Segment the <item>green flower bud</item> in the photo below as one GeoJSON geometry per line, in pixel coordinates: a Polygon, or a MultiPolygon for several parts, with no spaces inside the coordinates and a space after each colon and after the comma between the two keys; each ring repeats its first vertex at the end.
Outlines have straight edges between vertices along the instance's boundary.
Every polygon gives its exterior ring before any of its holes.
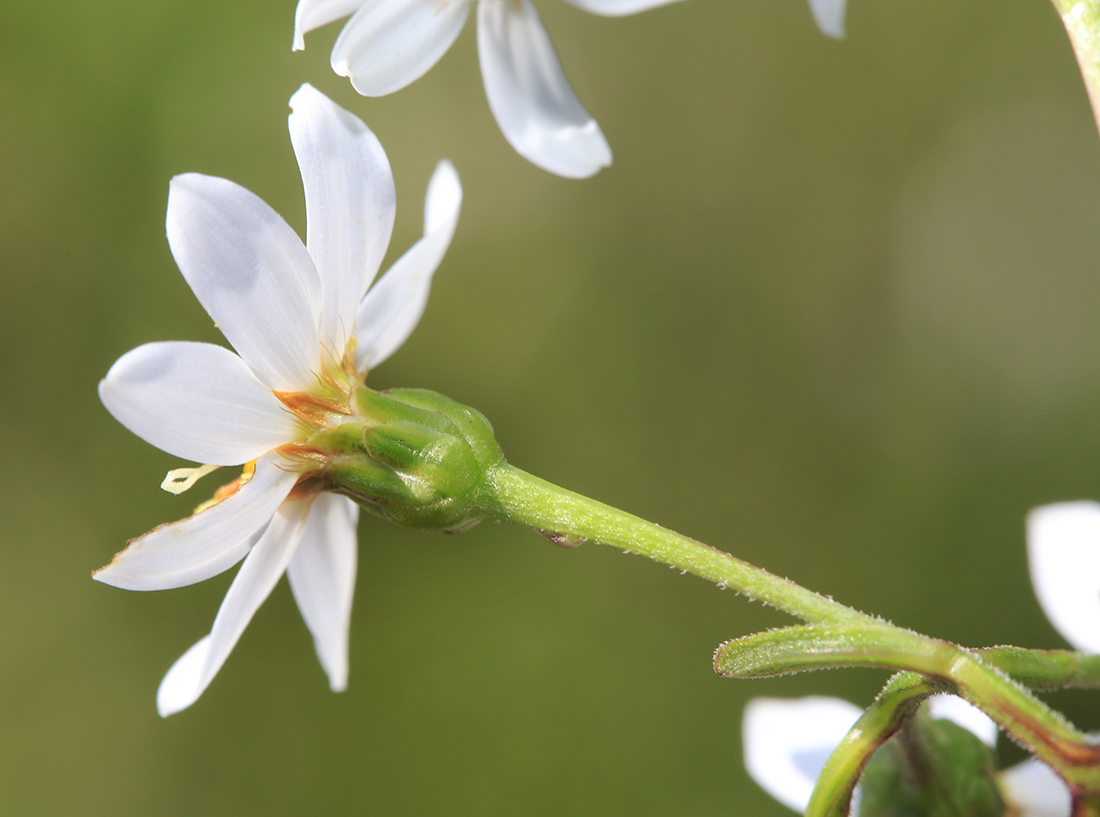
{"type": "Polygon", "coordinates": [[[1002,817],[1007,811],[995,779],[995,762],[992,750],[970,731],[947,719],[933,719],[921,711],[907,721],[901,730],[878,750],[868,763],[862,778],[862,795],[860,810],[861,817],[1002,817]]]}
{"type": "Polygon", "coordinates": [[[320,465],[314,475],[326,488],[347,496],[371,512],[405,526],[451,532],[465,531],[486,517],[492,494],[485,483],[488,470],[502,459],[491,425],[479,412],[432,391],[400,388],[380,393],[360,386],[349,401],[353,411],[347,422],[322,430],[310,438],[306,445],[320,465]]]}

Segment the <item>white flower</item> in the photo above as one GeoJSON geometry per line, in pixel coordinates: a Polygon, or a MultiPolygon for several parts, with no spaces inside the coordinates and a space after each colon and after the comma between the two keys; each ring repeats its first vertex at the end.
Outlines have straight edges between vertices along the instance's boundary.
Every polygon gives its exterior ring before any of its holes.
{"type": "MultiPolygon", "coordinates": [[[[826,697],[809,697],[795,700],[756,698],[746,706],[743,722],[743,740],[746,769],[756,783],[781,803],[799,813],[805,812],[818,777],[827,759],[862,713],[858,707],[844,700],[826,697]]],[[[1017,809],[1010,813],[1021,817],[1069,817],[1071,806],[1069,790],[1048,765],[1031,759],[1001,773],[998,777],[1004,799],[1017,809]]],[[[932,717],[952,720],[975,734],[988,746],[993,747],[997,734],[996,724],[979,710],[956,696],[936,696],[927,701],[932,717]]],[[[858,815],[858,803],[851,812],[858,815]]]]}
{"type": "Polygon", "coordinates": [[[837,39],[843,38],[845,31],[844,27],[845,21],[846,0],[809,0],[812,15],[820,30],[828,36],[837,39]]]}
{"type": "Polygon", "coordinates": [[[349,384],[389,356],[407,338],[423,312],[433,274],[452,238],[462,197],[458,177],[450,163],[440,163],[427,190],[424,236],[371,288],[389,241],[395,213],[394,184],[386,155],[374,134],[358,119],[306,84],[292,97],[289,130],[306,192],[307,244],[256,195],[227,180],[192,173],[172,179],[166,223],[171,250],[186,281],[238,354],[211,344],[176,342],[146,344],[119,358],[98,387],[108,411],[134,433],[172,455],[215,466],[246,465],[244,475],[220,491],[214,503],[136,539],[93,577],[126,590],[161,590],[203,581],[244,560],[214,621],[212,631],[183,655],[166,675],[157,694],[158,711],[165,716],[192,705],[219,670],[250,619],[285,571],[333,691],[346,687],[348,630],[355,575],[357,507],[344,497],[313,491],[307,482],[312,462],[294,447],[345,410],[349,384]]]}
{"type": "MultiPolygon", "coordinates": [[[[598,125],[583,107],[567,80],[543,24],[530,0],[480,0],[477,16],[479,57],[489,105],[507,141],[527,160],[552,173],[573,178],[590,177],[611,162],[611,151],[598,125]]],[[[352,14],[336,42],[330,60],[335,73],[349,77],[356,91],[366,96],[383,96],[405,87],[428,71],[452,45],[464,24],[474,0],[299,0],[295,16],[294,50],[304,49],[304,33],[352,14]]],[[[670,0],[566,0],[582,10],[609,16],[627,15],[674,2],[670,0]]]]}
{"type": "Polygon", "coordinates": [[[1075,649],[1092,654],[1100,653],[1100,504],[1085,501],[1052,504],[1033,509],[1027,517],[1027,539],[1030,573],[1035,593],[1044,612],[1054,626],[1075,649]]]}

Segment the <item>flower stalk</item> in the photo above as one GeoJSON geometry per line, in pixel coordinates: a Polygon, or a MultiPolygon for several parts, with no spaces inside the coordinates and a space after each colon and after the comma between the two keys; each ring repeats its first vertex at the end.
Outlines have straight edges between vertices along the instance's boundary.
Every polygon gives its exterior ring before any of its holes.
{"type": "MultiPolygon", "coordinates": [[[[1077,683],[1095,685],[1100,667],[1088,658],[1057,651],[1046,654],[998,647],[982,654],[910,631],[854,610],[707,545],[539,479],[505,462],[487,420],[481,414],[433,392],[401,389],[380,393],[359,385],[357,395],[363,429],[338,428],[345,446],[319,474],[329,487],[388,519],[410,526],[456,532],[489,518],[533,527],[551,542],[573,546],[587,540],[641,555],[731,589],[802,619],[808,623],[730,641],[716,652],[715,669],[727,677],[759,677],[828,667],[861,666],[907,671],[922,679],[916,686],[922,695],[930,691],[954,692],[974,704],[1061,776],[1080,799],[1100,793],[1100,749],[996,664],[1047,687],[1077,683]]],[[[913,706],[895,707],[894,703],[918,696],[889,694],[868,717],[875,721],[878,744],[902,724],[913,706]]],[[[845,761],[838,766],[842,778],[827,784],[830,805],[847,789],[853,763],[845,761]]]]}

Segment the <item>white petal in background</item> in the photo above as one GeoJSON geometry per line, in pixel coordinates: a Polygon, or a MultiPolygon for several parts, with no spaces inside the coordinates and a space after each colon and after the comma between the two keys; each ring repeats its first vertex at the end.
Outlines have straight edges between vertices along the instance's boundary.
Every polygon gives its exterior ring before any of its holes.
{"type": "Polygon", "coordinates": [[[569,3],[579,8],[592,13],[608,16],[625,16],[672,3],[677,0],[565,0],[569,3]]]}
{"type": "Polygon", "coordinates": [[[321,303],[321,284],[312,260],[300,239],[279,215],[254,194],[228,180],[197,174],[184,174],[171,180],[166,225],[170,247],[179,267],[196,296],[234,348],[261,381],[274,391],[304,391],[313,386],[319,365],[318,321],[321,303]]]}
{"type": "Polygon", "coordinates": [[[843,38],[845,33],[845,22],[846,0],[809,0],[811,12],[815,21],[822,32],[828,36],[837,39],[843,38]]]}
{"type": "Polygon", "coordinates": [[[292,50],[296,51],[305,49],[304,34],[315,29],[352,14],[363,5],[364,0],[300,0],[296,9],[295,18],[294,37],[292,50]]]}
{"type": "Polygon", "coordinates": [[[1027,517],[1027,542],[1030,572],[1035,593],[1044,612],[1053,625],[1075,649],[1090,653],[1100,653],[1100,504],[1083,501],[1053,504],[1033,509],[1027,517]]]}
{"type": "Polygon", "coordinates": [[[331,57],[332,68],[339,75],[348,77],[357,91],[366,96],[382,96],[403,88],[427,72],[451,46],[461,30],[469,13],[470,0],[366,0],[348,22],[335,43],[331,57]]]}
{"type": "Polygon", "coordinates": [[[356,322],[357,334],[356,361],[359,371],[368,370],[384,361],[408,338],[422,315],[428,298],[432,277],[448,248],[456,226],[462,199],[462,190],[457,173],[451,163],[444,159],[437,167],[429,184],[425,207],[425,235],[399,259],[393,266],[368,292],[360,308],[356,322]]]}
{"type": "Polygon", "coordinates": [[[530,0],[480,0],[478,12],[478,50],[483,78],[490,107],[506,139],[522,156],[541,168],[564,177],[581,178],[590,176],[611,163],[611,151],[599,127],[583,107],[568,83],[548,36],[530,0]]]}
{"type": "Polygon", "coordinates": [[[391,237],[396,206],[394,182],[388,159],[377,137],[361,120],[340,107],[307,83],[289,100],[293,111],[288,120],[292,142],[302,176],[306,203],[307,247],[320,277],[323,298],[319,332],[323,342],[334,344],[330,352],[339,361],[353,329],[359,304],[379,268],[391,237]]]}
{"type": "Polygon", "coordinates": [[[927,702],[928,712],[933,719],[948,719],[965,728],[980,739],[991,748],[996,745],[998,730],[996,723],[987,715],[979,709],[958,696],[945,694],[932,697],[927,702]]]}
{"type": "Polygon", "coordinates": [[[318,657],[334,692],[346,690],[348,670],[348,640],[352,602],[356,576],[358,507],[346,498],[326,493],[317,497],[310,509],[301,541],[287,571],[288,578],[294,597],[313,638],[318,657]]]}
{"type": "Polygon", "coordinates": [[[188,707],[197,700],[224,663],[257,609],[268,596],[285,571],[299,543],[312,497],[285,502],[275,515],[264,534],[248,554],[223,601],[210,634],[187,651],[168,672],[162,682],[157,695],[158,712],[165,717],[188,707]]]}
{"type": "Polygon", "coordinates": [[[219,465],[238,465],[255,459],[276,446],[292,441],[300,433],[297,421],[257,378],[238,356],[219,346],[190,342],[165,342],[146,344],[126,353],[114,364],[99,385],[99,396],[111,414],[137,436],[172,455],[197,462],[219,465]]]}
{"type": "Polygon", "coordinates": [[[746,769],[756,783],[778,801],[802,814],[809,802],[816,781],[828,757],[862,714],[862,710],[853,704],[836,698],[813,696],[794,700],[759,698],[749,701],[744,711],[742,733],[746,769]]]}
{"type": "Polygon", "coordinates": [[[279,454],[269,454],[257,461],[254,476],[235,493],[205,510],[176,522],[165,524],[134,540],[107,565],[92,575],[96,580],[122,589],[147,591],[169,589],[197,583],[225,571],[244,558],[254,544],[256,535],[264,529],[297,481],[297,475],[279,467],[279,454]]]}
{"type": "Polygon", "coordinates": [[[1070,817],[1072,805],[1070,792],[1066,785],[1054,772],[1050,767],[1034,759],[1029,759],[1001,773],[999,777],[1004,799],[1019,810],[1011,812],[1019,817],[1070,817]]]}

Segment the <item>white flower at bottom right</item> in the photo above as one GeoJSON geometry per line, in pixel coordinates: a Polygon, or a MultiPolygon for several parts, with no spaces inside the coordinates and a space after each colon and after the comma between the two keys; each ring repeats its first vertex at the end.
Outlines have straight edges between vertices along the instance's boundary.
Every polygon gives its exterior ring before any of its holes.
{"type": "MultiPolygon", "coordinates": [[[[755,698],[746,706],[742,728],[745,766],[753,780],[775,799],[798,813],[804,813],[824,763],[863,712],[857,706],[838,698],[812,696],[799,699],[755,698]]],[[[1049,766],[1032,759],[999,773],[998,778],[1002,795],[1018,817],[1069,817],[1071,810],[1070,791],[1049,766]]],[[[987,716],[958,697],[945,695],[932,698],[928,703],[933,718],[946,718],[968,729],[990,747],[995,743],[997,728],[987,716]]],[[[851,815],[859,814],[857,787],[851,815]]]]}

